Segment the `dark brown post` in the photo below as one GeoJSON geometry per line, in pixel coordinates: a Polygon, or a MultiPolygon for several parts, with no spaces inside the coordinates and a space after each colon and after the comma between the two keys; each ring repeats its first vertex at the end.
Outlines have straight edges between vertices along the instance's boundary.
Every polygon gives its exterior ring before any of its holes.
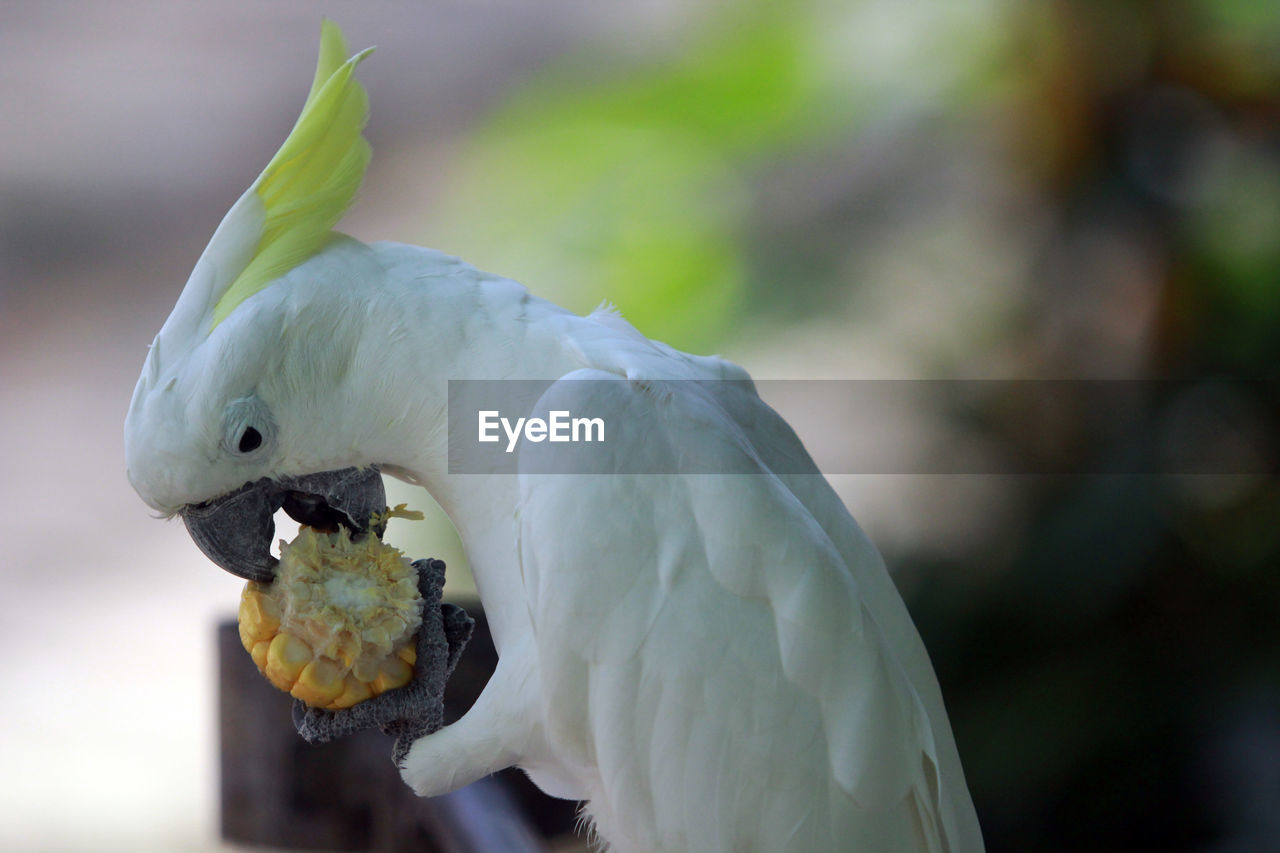
{"type": "MultiPolygon", "coordinates": [[[[546,850],[541,833],[559,834],[572,828],[574,804],[543,797],[518,773],[493,776],[446,796],[429,799],[418,798],[404,784],[391,761],[391,740],[371,730],[329,744],[309,745],[296,735],[291,719],[291,699],[267,683],[240,644],[234,620],[218,626],[219,674],[219,720],[223,838],[239,844],[318,850],[368,850],[386,853],[534,853],[546,850]]],[[[481,614],[477,621],[477,634],[454,675],[446,699],[447,717],[454,718],[475,700],[496,658],[481,614]]]]}

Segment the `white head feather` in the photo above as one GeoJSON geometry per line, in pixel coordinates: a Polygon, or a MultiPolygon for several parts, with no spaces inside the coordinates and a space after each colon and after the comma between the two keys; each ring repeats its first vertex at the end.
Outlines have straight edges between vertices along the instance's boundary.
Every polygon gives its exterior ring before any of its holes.
{"type": "Polygon", "coordinates": [[[367,116],[367,95],[352,73],[369,50],[350,57],[338,26],[324,21],[314,82],[298,121],[277,154],[225,216],[196,265],[175,306],[152,345],[136,387],[125,424],[127,473],[136,490],[153,508],[172,515],[185,504],[205,500],[249,480],[290,467],[274,438],[278,427],[263,382],[275,375],[275,385],[315,371],[316,358],[326,373],[340,372],[343,348],[334,346],[334,322],[324,319],[325,302],[290,299],[286,287],[272,287],[287,278],[297,286],[321,285],[338,271],[334,266],[311,261],[360,244],[343,240],[331,230],[353,200],[369,159],[369,147],[360,134],[367,116]],[[236,310],[251,299],[254,311],[236,310]]]}

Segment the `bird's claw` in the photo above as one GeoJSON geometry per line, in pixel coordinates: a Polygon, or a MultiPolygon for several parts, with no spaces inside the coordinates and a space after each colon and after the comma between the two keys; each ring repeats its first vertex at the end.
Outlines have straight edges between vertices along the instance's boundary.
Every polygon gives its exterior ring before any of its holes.
{"type": "Polygon", "coordinates": [[[408,684],[342,710],[329,710],[310,707],[299,700],[294,700],[293,721],[300,736],[312,743],[326,742],[374,726],[395,737],[393,759],[398,766],[415,740],[443,726],[444,687],[472,633],[474,621],[458,606],[440,601],[444,578],[445,563],[434,558],[414,561],[423,602],[423,620],[417,636],[417,658],[412,679],[408,684]]]}

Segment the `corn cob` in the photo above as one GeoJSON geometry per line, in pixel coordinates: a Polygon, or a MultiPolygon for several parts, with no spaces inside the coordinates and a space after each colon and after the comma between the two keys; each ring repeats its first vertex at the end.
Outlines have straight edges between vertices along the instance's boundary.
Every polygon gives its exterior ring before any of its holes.
{"type": "MultiPolygon", "coordinates": [[[[280,542],[280,561],[276,578],[269,585],[251,581],[244,587],[239,612],[239,638],[257,666],[273,685],[315,708],[342,709],[411,681],[416,656],[415,633],[420,625],[422,600],[414,566],[399,550],[370,535],[353,540],[344,527],[332,534],[304,526],[292,543],[280,542]]],[[[421,517],[397,507],[385,516],[421,517]]]]}

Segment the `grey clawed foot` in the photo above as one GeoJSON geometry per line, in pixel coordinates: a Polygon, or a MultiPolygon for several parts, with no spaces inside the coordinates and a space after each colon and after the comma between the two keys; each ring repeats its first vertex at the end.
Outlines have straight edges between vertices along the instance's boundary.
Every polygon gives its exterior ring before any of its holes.
{"type": "Polygon", "coordinates": [[[458,606],[440,601],[446,564],[436,558],[414,561],[423,602],[423,621],[418,633],[417,656],[412,680],[407,684],[342,710],[316,709],[294,700],[293,721],[300,736],[312,743],[324,742],[375,726],[396,738],[392,759],[399,765],[415,740],[439,729],[443,724],[444,687],[473,631],[474,621],[458,606]]]}

